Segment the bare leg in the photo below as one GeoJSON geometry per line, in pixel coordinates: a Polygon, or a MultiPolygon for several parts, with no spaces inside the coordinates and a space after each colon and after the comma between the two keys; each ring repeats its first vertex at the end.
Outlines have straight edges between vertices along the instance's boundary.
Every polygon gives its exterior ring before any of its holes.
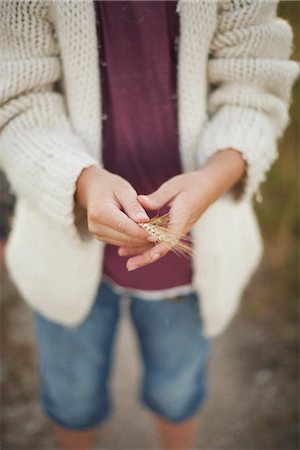
{"type": "Polygon", "coordinates": [[[58,441],[61,450],[89,450],[93,448],[95,441],[96,430],[78,431],[74,431],[63,428],[55,425],[54,428],[58,441]]]}
{"type": "Polygon", "coordinates": [[[180,423],[171,422],[165,419],[155,416],[155,420],[157,428],[159,433],[161,444],[163,450],[190,450],[195,449],[197,432],[198,417],[195,416],[188,420],[180,423]]]}

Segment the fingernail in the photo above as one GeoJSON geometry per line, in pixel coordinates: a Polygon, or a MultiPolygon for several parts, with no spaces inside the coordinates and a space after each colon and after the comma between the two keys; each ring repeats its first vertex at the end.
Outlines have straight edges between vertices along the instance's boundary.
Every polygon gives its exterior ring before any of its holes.
{"type": "Polygon", "coordinates": [[[156,242],[156,238],[153,236],[149,236],[147,239],[148,241],[153,243],[156,242]]]}
{"type": "Polygon", "coordinates": [[[139,219],[148,219],[148,217],[144,212],[140,211],[136,213],[136,217],[139,219]]]}
{"type": "Polygon", "coordinates": [[[156,259],[160,258],[160,254],[158,253],[153,253],[155,254],[151,255],[151,259],[154,260],[158,260],[156,259]]]}
{"type": "Polygon", "coordinates": [[[137,266],[131,266],[127,268],[128,270],[129,271],[133,271],[137,269],[139,267],[137,266]]]}
{"type": "Polygon", "coordinates": [[[123,249],[119,249],[118,252],[119,256],[125,256],[126,255],[126,251],[123,249]]]}

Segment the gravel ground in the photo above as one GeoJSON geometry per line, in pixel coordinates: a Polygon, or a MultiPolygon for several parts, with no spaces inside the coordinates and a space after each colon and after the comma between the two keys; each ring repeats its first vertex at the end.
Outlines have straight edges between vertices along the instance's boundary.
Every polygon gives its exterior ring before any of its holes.
{"type": "MultiPolygon", "coordinates": [[[[268,282],[268,273],[261,270],[247,291],[240,311],[226,331],[215,340],[210,365],[210,396],[199,416],[199,435],[197,449],[214,450],[295,450],[299,448],[297,425],[298,406],[297,361],[298,352],[297,327],[292,319],[281,313],[280,307],[263,298],[266,293],[264,282],[268,282]],[[261,301],[264,306],[257,315],[257,304],[261,301]]],[[[22,301],[9,281],[6,272],[2,270],[1,278],[2,294],[2,434],[2,450],[12,450],[57,449],[50,425],[41,412],[36,401],[38,383],[36,371],[36,359],[31,312],[22,301]]],[[[115,413],[99,432],[97,450],[147,450],[159,448],[150,413],[138,403],[136,388],[139,380],[140,368],[135,338],[131,330],[125,303],[118,337],[112,386],[115,400],[115,413]]]]}

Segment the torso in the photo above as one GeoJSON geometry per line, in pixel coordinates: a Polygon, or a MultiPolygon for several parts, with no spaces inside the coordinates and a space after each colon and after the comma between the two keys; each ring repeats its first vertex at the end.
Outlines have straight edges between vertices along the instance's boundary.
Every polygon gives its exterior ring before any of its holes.
{"type": "MultiPolygon", "coordinates": [[[[176,42],[179,32],[179,21],[175,1],[116,1],[112,2],[96,1],[95,6],[98,25],[98,36],[101,43],[100,64],[102,82],[103,138],[102,152],[104,165],[106,169],[121,176],[131,183],[138,193],[148,194],[154,191],[165,181],[182,172],[178,147],[176,86],[177,63],[176,42]]],[[[119,258],[116,247],[106,244],[103,272],[119,285],[138,289],[151,290],[167,289],[189,284],[192,276],[190,259],[181,258],[171,252],[162,259],[131,274],[126,270],[124,258],[119,258]]]]}

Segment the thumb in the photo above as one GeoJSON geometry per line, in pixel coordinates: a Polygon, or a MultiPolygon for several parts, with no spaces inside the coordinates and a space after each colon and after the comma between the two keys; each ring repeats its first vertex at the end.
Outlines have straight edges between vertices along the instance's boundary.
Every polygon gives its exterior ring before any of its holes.
{"type": "Polygon", "coordinates": [[[185,233],[188,225],[188,219],[187,215],[188,211],[188,206],[183,196],[178,195],[173,203],[171,208],[169,212],[169,216],[170,216],[168,228],[171,233],[176,235],[179,239],[185,233]]]}
{"type": "Polygon", "coordinates": [[[174,189],[171,184],[167,182],[162,185],[155,191],[149,195],[138,195],[138,199],[144,208],[154,210],[161,208],[169,203],[178,194],[174,189]]]}

